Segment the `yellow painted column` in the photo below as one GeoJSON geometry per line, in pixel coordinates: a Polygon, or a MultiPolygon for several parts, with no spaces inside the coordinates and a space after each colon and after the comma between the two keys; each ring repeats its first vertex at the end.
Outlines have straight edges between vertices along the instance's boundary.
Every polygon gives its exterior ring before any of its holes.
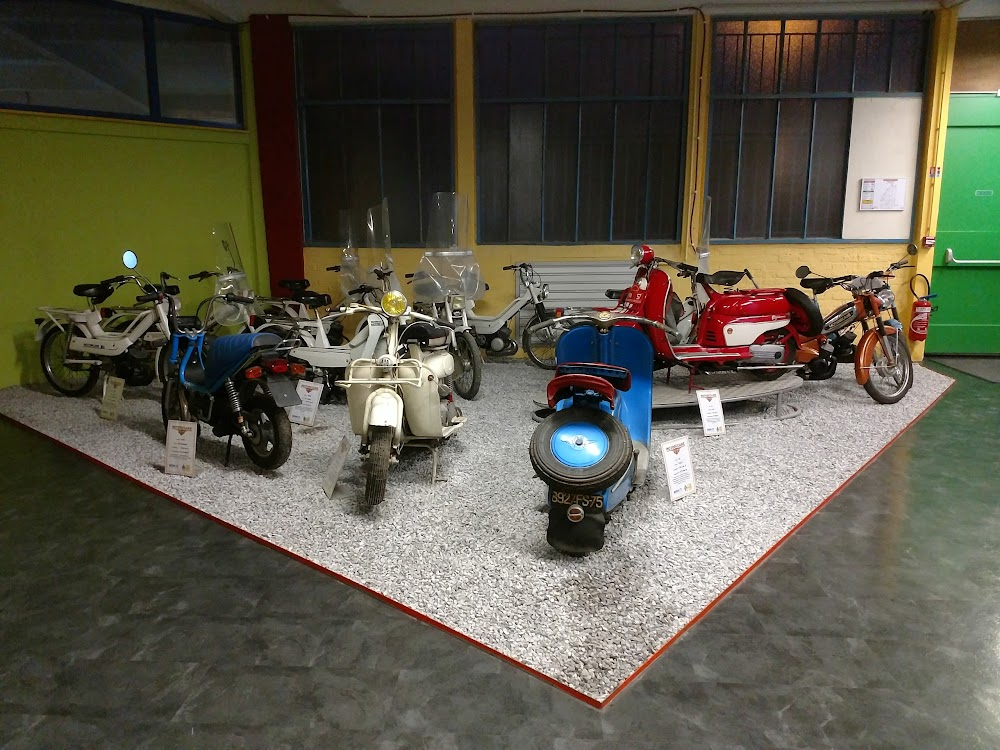
{"type": "MultiPolygon", "coordinates": [[[[924,128],[917,197],[917,217],[914,241],[919,249],[914,273],[921,273],[932,280],[934,248],[923,248],[922,237],[936,235],[940,195],[940,178],[936,175],[943,163],[946,137],[951,80],[958,21],[958,7],[951,7],[935,10],[931,44],[929,85],[925,95],[924,128]]],[[[910,342],[913,361],[921,361],[924,356],[924,342],[910,342]]],[[[907,327],[914,297],[907,292],[901,308],[907,327]]]]}
{"type": "Polygon", "coordinates": [[[473,21],[469,18],[457,19],[454,26],[455,80],[454,97],[455,119],[455,191],[468,197],[470,239],[474,245],[478,235],[477,226],[475,147],[474,76],[473,64],[474,50],[473,21]]]}
{"type": "Polygon", "coordinates": [[[692,16],[688,111],[688,119],[682,224],[680,241],[683,259],[689,262],[695,258],[695,247],[701,240],[701,231],[704,212],[704,199],[707,188],[708,125],[710,100],[711,60],[711,19],[700,12],[692,16]]]}

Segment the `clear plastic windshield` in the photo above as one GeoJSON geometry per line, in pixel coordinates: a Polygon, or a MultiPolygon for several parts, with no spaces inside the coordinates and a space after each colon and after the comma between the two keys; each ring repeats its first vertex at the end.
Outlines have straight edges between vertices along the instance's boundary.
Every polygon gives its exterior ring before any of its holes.
{"type": "Polygon", "coordinates": [[[455,193],[436,192],[432,195],[428,209],[428,224],[427,245],[428,249],[442,249],[446,250],[467,249],[471,247],[468,236],[468,204],[466,196],[455,193]]]}
{"type": "MultiPolygon", "coordinates": [[[[383,198],[381,203],[368,209],[367,214],[367,246],[382,252],[382,261],[375,261],[392,273],[390,280],[390,288],[401,292],[401,288],[394,272],[394,263],[392,252],[388,205],[387,199],[383,198]]],[[[376,279],[372,286],[380,288],[380,282],[376,279]]]]}
{"type": "MultiPolygon", "coordinates": [[[[212,227],[212,237],[214,246],[216,270],[218,274],[216,278],[215,294],[220,295],[230,293],[245,297],[253,297],[254,295],[247,278],[231,224],[227,222],[219,222],[212,227]]],[[[244,325],[249,319],[249,311],[247,306],[239,304],[224,304],[217,302],[212,307],[212,318],[217,325],[224,326],[244,325]]]]}
{"type": "Polygon", "coordinates": [[[468,238],[468,209],[466,196],[455,193],[438,192],[433,194],[428,209],[428,229],[427,250],[419,262],[413,285],[415,300],[433,302],[441,301],[448,295],[460,296],[469,299],[479,299],[484,295],[485,287],[479,265],[472,251],[468,238]]]}
{"type": "Polygon", "coordinates": [[[339,215],[339,227],[341,243],[341,254],[339,278],[341,292],[344,297],[349,296],[349,292],[356,289],[364,283],[374,286],[373,282],[362,270],[356,244],[356,236],[352,212],[348,210],[340,210],[339,215]]]}

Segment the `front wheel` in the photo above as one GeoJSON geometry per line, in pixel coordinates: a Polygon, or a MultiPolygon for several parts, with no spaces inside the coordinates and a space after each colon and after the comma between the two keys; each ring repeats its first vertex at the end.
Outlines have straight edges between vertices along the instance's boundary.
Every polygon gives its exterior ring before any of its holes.
{"type": "Polygon", "coordinates": [[[366,485],[363,505],[365,509],[369,510],[384,501],[389,468],[394,430],[393,426],[372,426],[370,430],[369,452],[366,462],[366,485]]]}
{"type": "Polygon", "coordinates": [[[242,438],[246,452],[253,463],[265,470],[275,470],[284,464],[290,455],[292,437],[290,420],[285,410],[277,406],[271,397],[256,393],[248,401],[245,411],[252,430],[252,436],[242,438]]]}
{"type": "MultiPolygon", "coordinates": [[[[531,327],[543,321],[536,312],[527,325],[522,333],[522,347],[530,360],[538,367],[548,370],[554,370],[556,365],[556,344],[563,331],[557,327],[550,327],[531,333],[531,327]]],[[[550,320],[554,317],[552,313],[546,312],[544,320],[550,320]]]]}
{"type": "Polygon", "coordinates": [[[907,345],[899,334],[896,333],[877,338],[873,348],[871,362],[861,363],[868,369],[868,378],[864,384],[865,391],[879,404],[894,404],[901,400],[911,388],[913,381],[913,365],[907,345]],[[896,362],[894,366],[889,365],[889,354],[896,362]]]}
{"type": "Polygon", "coordinates": [[[83,396],[90,392],[96,384],[100,374],[100,368],[96,365],[89,365],[74,363],[67,363],[66,359],[88,359],[88,355],[81,352],[69,352],[68,345],[73,334],[71,330],[63,330],[54,326],[45,335],[40,346],[40,363],[46,379],[58,392],[70,396],[83,396]]]}
{"type": "Polygon", "coordinates": [[[466,330],[456,332],[455,371],[453,377],[453,390],[461,397],[467,400],[473,400],[480,390],[483,364],[481,352],[471,332],[466,330]]]}

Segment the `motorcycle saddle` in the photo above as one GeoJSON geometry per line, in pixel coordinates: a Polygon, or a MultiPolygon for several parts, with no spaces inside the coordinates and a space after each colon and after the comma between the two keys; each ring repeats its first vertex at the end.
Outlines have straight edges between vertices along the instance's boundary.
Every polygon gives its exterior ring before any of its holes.
{"type": "Polygon", "coordinates": [[[835,284],[831,279],[825,278],[808,278],[800,280],[800,286],[816,293],[822,293],[833,287],[835,284]]]}
{"type": "Polygon", "coordinates": [[[401,344],[414,343],[423,347],[439,347],[447,344],[448,336],[448,328],[437,326],[425,321],[418,321],[407,325],[398,338],[401,344]]]}
{"type": "Polygon", "coordinates": [[[82,284],[74,286],[73,291],[74,295],[87,298],[98,304],[106,300],[113,293],[114,288],[108,285],[96,284],[82,284]]]}
{"type": "Polygon", "coordinates": [[[293,279],[291,280],[282,280],[278,282],[279,286],[288,290],[291,292],[301,292],[307,289],[310,285],[309,279],[293,279]]]}
{"type": "Polygon", "coordinates": [[[330,295],[306,290],[296,291],[293,295],[293,300],[307,306],[308,308],[313,309],[331,304],[331,299],[330,295]]]}
{"type": "Polygon", "coordinates": [[[739,283],[746,275],[746,271],[723,270],[711,274],[697,273],[695,279],[696,283],[706,283],[710,285],[731,287],[739,283]]]}

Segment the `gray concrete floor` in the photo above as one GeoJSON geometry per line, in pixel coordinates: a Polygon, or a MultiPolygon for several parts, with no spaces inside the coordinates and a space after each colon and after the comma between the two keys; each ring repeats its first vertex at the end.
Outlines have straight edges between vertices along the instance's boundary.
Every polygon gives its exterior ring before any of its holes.
{"type": "Polygon", "coordinates": [[[512,748],[988,748],[1000,747],[1000,517],[995,466],[1000,455],[1000,386],[959,373],[955,388],[602,711],[594,709],[520,670],[284,555],[240,536],[19,427],[0,423],[0,747],[137,747],[512,748]]]}

